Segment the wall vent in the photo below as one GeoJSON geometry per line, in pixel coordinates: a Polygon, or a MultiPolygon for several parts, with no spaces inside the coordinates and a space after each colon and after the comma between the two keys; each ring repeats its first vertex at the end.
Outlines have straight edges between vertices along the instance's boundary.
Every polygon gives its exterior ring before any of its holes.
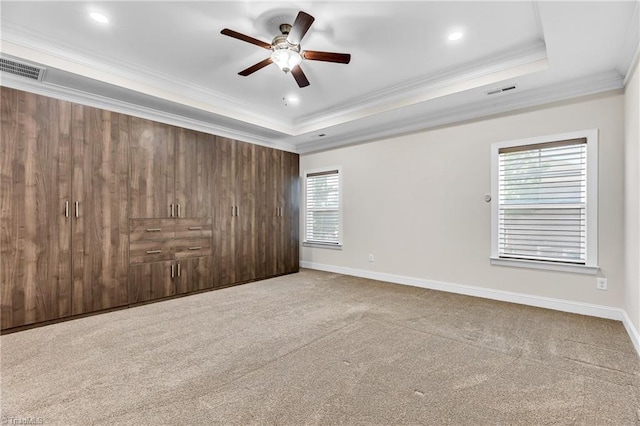
{"type": "Polygon", "coordinates": [[[43,80],[45,69],[11,60],[4,58],[0,58],[0,71],[5,72],[27,78],[39,81],[43,80]]]}
{"type": "Polygon", "coordinates": [[[513,85],[493,90],[487,92],[486,91],[487,95],[491,95],[508,91],[516,89],[517,87],[516,85],[513,85]]]}

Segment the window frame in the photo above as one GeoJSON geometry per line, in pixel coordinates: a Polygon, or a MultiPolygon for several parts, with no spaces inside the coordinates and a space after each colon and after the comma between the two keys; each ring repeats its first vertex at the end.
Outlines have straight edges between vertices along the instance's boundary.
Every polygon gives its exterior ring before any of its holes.
{"type": "Polygon", "coordinates": [[[344,233],[343,220],[343,172],[341,166],[335,166],[333,167],[327,167],[305,170],[303,173],[304,182],[303,189],[304,200],[303,209],[303,246],[338,250],[342,250],[344,233]],[[339,205],[338,210],[339,222],[338,243],[333,243],[317,241],[309,241],[307,234],[307,199],[308,193],[307,191],[308,175],[311,174],[332,172],[337,170],[339,184],[338,188],[339,194],[339,205]]]}
{"type": "Polygon", "coordinates": [[[598,141],[599,133],[598,128],[580,131],[493,143],[491,149],[491,264],[496,265],[579,273],[596,275],[599,271],[598,260],[598,141]],[[587,190],[587,201],[585,206],[586,224],[586,255],[585,264],[565,263],[557,261],[534,260],[507,258],[499,257],[499,152],[501,148],[519,147],[580,138],[586,138],[587,154],[586,174],[587,190]]]}

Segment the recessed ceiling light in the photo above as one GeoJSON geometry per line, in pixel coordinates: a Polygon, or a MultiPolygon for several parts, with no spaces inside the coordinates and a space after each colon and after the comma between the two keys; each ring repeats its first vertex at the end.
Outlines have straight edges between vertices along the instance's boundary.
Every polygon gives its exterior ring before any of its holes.
{"type": "Polygon", "coordinates": [[[463,33],[461,32],[452,32],[448,37],[449,40],[454,41],[461,39],[463,37],[463,33]]]}
{"type": "Polygon", "coordinates": [[[108,23],[109,20],[108,19],[104,14],[97,12],[91,12],[90,15],[91,18],[96,21],[100,23],[108,23]]]}
{"type": "Polygon", "coordinates": [[[282,98],[283,101],[285,106],[296,105],[298,105],[300,101],[300,99],[297,95],[291,94],[282,98]]]}

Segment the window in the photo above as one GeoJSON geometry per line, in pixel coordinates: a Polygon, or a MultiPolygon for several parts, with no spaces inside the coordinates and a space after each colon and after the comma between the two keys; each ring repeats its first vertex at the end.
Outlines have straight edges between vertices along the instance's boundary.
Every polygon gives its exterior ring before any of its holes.
{"type": "Polygon", "coordinates": [[[341,247],[341,238],[342,224],[340,171],[337,167],[332,169],[307,172],[305,182],[305,244],[341,247]]]}
{"type": "Polygon", "coordinates": [[[567,271],[597,273],[597,130],[494,144],[492,150],[492,263],[513,266],[524,266],[567,271]]]}

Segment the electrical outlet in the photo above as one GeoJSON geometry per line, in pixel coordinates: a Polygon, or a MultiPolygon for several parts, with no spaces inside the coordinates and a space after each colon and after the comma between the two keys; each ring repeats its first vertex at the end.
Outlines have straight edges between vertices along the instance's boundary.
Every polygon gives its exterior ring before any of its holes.
{"type": "Polygon", "coordinates": [[[374,262],[374,256],[373,254],[369,254],[368,259],[369,262],[374,262]]]}
{"type": "Polygon", "coordinates": [[[598,290],[607,290],[607,278],[601,278],[599,277],[595,280],[597,280],[596,285],[598,290]]]}

